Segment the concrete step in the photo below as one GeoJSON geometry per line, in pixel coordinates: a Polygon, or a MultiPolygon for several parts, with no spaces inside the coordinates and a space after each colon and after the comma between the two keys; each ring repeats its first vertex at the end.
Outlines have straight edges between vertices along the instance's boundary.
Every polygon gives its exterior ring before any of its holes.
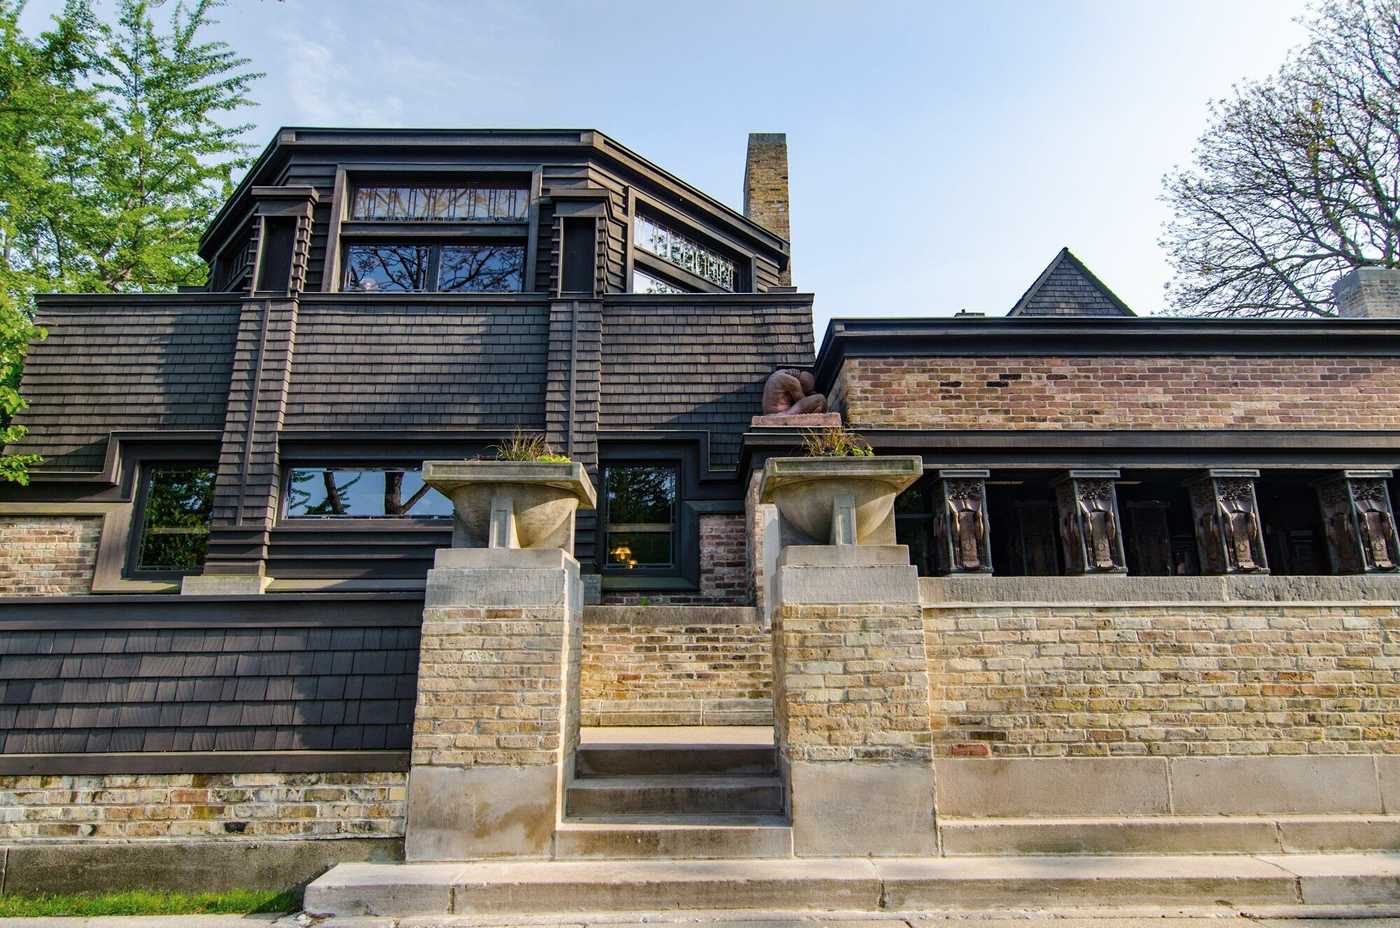
{"type": "Polygon", "coordinates": [[[776,748],[742,744],[692,744],[672,745],[590,744],[579,746],[576,755],[576,775],[580,777],[609,776],[774,774],[777,768],[776,748]]]}
{"type": "Polygon", "coordinates": [[[900,858],[473,862],[456,864],[340,864],[307,887],[303,907],[313,914],[403,916],[428,914],[509,915],[552,913],[731,909],[858,912],[1128,905],[1195,905],[1270,906],[1384,904],[1400,903],[1400,855],[1297,855],[1275,856],[1204,855],[1200,856],[1105,857],[900,858]]]}
{"type": "Polygon", "coordinates": [[[1148,816],[1120,817],[940,819],[940,847],[947,856],[1162,854],[1245,853],[1264,854],[1273,853],[1388,852],[1400,850],[1400,815],[1331,815],[1217,816],[1148,816]]]}
{"type": "Polygon", "coordinates": [[[724,814],[731,813],[761,813],[782,814],[784,810],[784,788],[781,779],[775,776],[623,776],[576,779],[569,783],[566,792],[566,816],[605,816],[640,813],[724,814]]]}
{"type": "Polygon", "coordinates": [[[555,858],[568,860],[657,859],[783,858],[792,856],[792,830],[782,816],[755,815],[639,815],[617,816],[604,819],[570,819],[557,827],[555,833],[555,858]]]}

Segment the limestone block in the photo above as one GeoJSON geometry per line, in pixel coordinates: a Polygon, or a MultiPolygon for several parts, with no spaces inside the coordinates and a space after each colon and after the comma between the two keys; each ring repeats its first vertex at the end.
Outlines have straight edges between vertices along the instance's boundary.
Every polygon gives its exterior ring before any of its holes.
{"type": "Polygon", "coordinates": [[[933,771],[926,763],[878,764],[847,762],[797,762],[790,764],[791,804],[794,852],[798,857],[922,856],[936,854],[933,771]]]}
{"type": "Polygon", "coordinates": [[[405,856],[410,862],[459,860],[514,856],[548,856],[556,820],[559,767],[552,764],[526,767],[460,767],[415,765],[410,775],[405,856]]]}
{"type": "Polygon", "coordinates": [[[1133,815],[1167,814],[1171,809],[1165,758],[938,758],[934,761],[939,816],[968,818],[1133,815]]]}
{"type": "Polygon", "coordinates": [[[1174,758],[1169,761],[1174,810],[1181,814],[1332,813],[1381,813],[1382,803],[1373,758],[1364,755],[1313,756],[1174,758]]]}

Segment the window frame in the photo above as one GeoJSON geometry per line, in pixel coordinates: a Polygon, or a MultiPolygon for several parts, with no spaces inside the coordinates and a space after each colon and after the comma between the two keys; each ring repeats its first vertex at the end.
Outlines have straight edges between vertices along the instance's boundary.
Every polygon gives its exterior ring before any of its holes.
{"type": "Polygon", "coordinates": [[[354,470],[367,471],[416,470],[421,474],[423,462],[386,460],[370,461],[359,459],[320,459],[287,462],[283,464],[279,482],[278,525],[338,527],[351,526],[378,526],[386,528],[419,526],[439,528],[451,528],[453,515],[437,516],[422,515],[382,516],[347,515],[343,516],[312,516],[288,514],[291,492],[291,483],[294,472],[298,470],[354,470]]]}
{"type": "Polygon", "coordinates": [[[448,164],[362,162],[341,164],[337,168],[321,283],[322,292],[346,293],[361,297],[438,294],[471,298],[509,296],[506,292],[441,291],[434,289],[415,291],[361,291],[344,289],[346,244],[365,244],[417,240],[416,243],[467,244],[478,238],[525,245],[524,263],[520,293],[536,293],[542,166],[504,163],[448,164]],[[487,220],[472,222],[440,221],[352,220],[354,194],[361,184],[442,185],[503,182],[512,178],[520,179],[528,197],[526,218],[522,223],[487,220]]]}
{"type": "Polygon", "coordinates": [[[757,254],[737,241],[708,227],[697,224],[696,220],[678,211],[667,204],[634,190],[629,192],[626,237],[626,289],[629,294],[635,293],[634,274],[635,269],[694,293],[743,294],[756,292],[757,270],[757,254]],[[668,226],[732,260],[735,265],[735,287],[727,290],[636,245],[636,218],[640,215],[668,226]]]}
{"type": "MultiPolygon", "coordinates": [[[[600,537],[598,547],[601,572],[609,576],[632,577],[676,577],[683,573],[681,536],[683,483],[680,462],[671,460],[632,461],[611,460],[600,464],[601,503],[598,522],[600,537]],[[608,471],[614,468],[664,468],[672,473],[671,521],[669,527],[671,562],[665,565],[640,565],[634,568],[621,567],[610,560],[608,539],[612,532],[610,518],[611,503],[608,491],[608,471]]],[[[663,534],[634,528],[619,532],[619,534],[663,534]]],[[[657,525],[661,523],[618,523],[626,526],[657,525]]]]}
{"type": "Polygon", "coordinates": [[[521,288],[516,290],[440,290],[442,253],[444,249],[454,247],[470,247],[474,245],[507,245],[526,249],[522,240],[511,238],[480,237],[431,239],[421,239],[415,236],[401,239],[375,237],[363,240],[351,239],[342,245],[342,278],[349,278],[348,255],[351,248],[381,246],[426,248],[428,252],[425,270],[425,287],[411,290],[374,290],[354,289],[347,286],[348,279],[341,280],[341,292],[360,295],[444,294],[451,296],[516,295],[524,292],[528,254],[522,254],[521,288]]]}
{"type": "MultiPolygon", "coordinates": [[[[197,575],[204,570],[204,562],[188,570],[179,570],[144,568],[140,566],[140,555],[146,527],[146,509],[150,493],[151,477],[161,470],[176,470],[208,469],[217,482],[218,468],[217,461],[201,461],[142,459],[135,468],[130,523],[126,535],[121,574],[123,580],[178,583],[183,577],[197,575]]],[[[213,500],[211,498],[211,525],[213,500]]],[[[210,535],[206,529],[206,539],[210,535]]]]}

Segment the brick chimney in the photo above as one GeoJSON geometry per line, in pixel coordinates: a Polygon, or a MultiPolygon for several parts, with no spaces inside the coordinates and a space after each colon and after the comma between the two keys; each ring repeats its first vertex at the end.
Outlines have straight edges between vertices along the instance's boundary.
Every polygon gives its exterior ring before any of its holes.
{"type": "MultiPolygon", "coordinates": [[[[785,133],[751,133],[749,137],[744,182],[744,215],[790,242],[788,158],[785,133]]],[[[782,276],[783,285],[790,285],[792,277],[790,264],[782,276]]]]}
{"type": "Polygon", "coordinates": [[[1333,288],[1333,298],[1339,316],[1346,318],[1365,318],[1400,317],[1400,269],[1373,267],[1354,268],[1341,277],[1333,288]]]}

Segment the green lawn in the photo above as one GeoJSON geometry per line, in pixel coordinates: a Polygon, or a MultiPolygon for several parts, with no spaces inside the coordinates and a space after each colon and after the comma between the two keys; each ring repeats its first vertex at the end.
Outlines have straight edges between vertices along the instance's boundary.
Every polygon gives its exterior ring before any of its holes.
{"type": "Polygon", "coordinates": [[[236,890],[222,893],[185,893],[137,891],[51,895],[0,895],[0,917],[95,916],[144,915],[281,913],[293,911],[299,907],[300,899],[298,892],[285,892],[236,890]]]}

